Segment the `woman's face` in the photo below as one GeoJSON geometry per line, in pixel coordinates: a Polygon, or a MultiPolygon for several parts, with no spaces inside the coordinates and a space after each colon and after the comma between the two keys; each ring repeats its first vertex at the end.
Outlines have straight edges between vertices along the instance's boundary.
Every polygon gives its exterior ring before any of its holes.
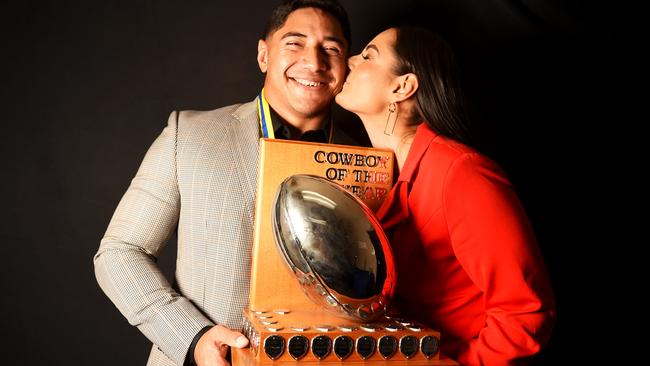
{"type": "Polygon", "coordinates": [[[394,52],[394,46],[396,39],[396,30],[391,28],[377,35],[364,49],[361,54],[350,57],[348,64],[350,71],[341,91],[336,97],[337,104],[349,111],[361,116],[388,113],[388,105],[392,102],[391,97],[393,90],[397,87],[396,76],[393,72],[397,59],[394,52]]]}

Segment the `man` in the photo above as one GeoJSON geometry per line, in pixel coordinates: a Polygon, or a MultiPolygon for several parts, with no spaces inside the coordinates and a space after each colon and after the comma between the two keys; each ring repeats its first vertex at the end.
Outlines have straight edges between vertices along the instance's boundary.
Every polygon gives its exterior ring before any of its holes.
{"type": "Polygon", "coordinates": [[[344,83],[350,36],[347,14],[335,0],[294,0],[285,2],[274,10],[263,38],[259,41],[257,58],[260,69],[266,74],[263,90],[254,101],[205,112],[185,111],[172,113],[167,126],[151,147],[130,186],[118,206],[94,259],[96,276],[101,287],[131,324],[136,326],[154,343],[148,365],[196,364],[201,365],[227,365],[226,354],[229,347],[244,347],[248,341],[238,331],[242,325],[242,311],[248,299],[259,137],[270,137],[353,144],[352,140],[340,131],[330,117],[330,104],[344,83]],[[171,287],[155,263],[169,236],[178,229],[178,250],[175,288],[171,287]]]}

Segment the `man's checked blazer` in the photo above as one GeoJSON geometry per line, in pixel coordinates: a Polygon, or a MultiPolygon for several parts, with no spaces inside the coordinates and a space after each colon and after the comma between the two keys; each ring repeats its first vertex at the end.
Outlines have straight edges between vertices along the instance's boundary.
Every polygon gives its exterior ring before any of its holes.
{"type": "MultiPolygon", "coordinates": [[[[206,325],[219,324],[238,330],[242,327],[242,309],[247,305],[248,299],[258,156],[259,122],[256,99],[249,103],[234,105],[207,112],[184,111],[171,113],[167,126],[149,149],[134,179],[116,209],[94,260],[96,277],[103,290],[132,325],[136,326],[154,343],[148,365],[182,365],[193,337],[206,325]],[[178,240],[178,248],[175,277],[176,290],[167,281],[156,264],[156,259],[176,229],[178,240]]],[[[334,143],[349,144],[353,140],[336,128],[334,143]]]]}

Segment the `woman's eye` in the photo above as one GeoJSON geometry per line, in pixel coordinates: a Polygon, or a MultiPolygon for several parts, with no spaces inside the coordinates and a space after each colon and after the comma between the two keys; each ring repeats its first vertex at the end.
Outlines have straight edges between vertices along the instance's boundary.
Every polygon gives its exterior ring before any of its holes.
{"type": "Polygon", "coordinates": [[[361,57],[365,60],[369,59],[369,56],[367,54],[365,55],[362,54],[361,57]]]}

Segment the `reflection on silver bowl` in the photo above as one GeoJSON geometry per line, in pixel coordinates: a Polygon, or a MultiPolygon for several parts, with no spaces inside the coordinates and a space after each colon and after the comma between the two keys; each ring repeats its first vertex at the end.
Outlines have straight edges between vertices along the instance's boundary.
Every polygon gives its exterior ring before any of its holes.
{"type": "Polygon", "coordinates": [[[272,217],[276,244],[286,262],[310,299],[336,315],[355,320],[364,321],[373,319],[383,314],[394,292],[396,281],[396,275],[392,252],[387,238],[374,214],[366,205],[340,186],[321,177],[306,175],[292,175],[281,183],[275,197],[272,217]]]}

